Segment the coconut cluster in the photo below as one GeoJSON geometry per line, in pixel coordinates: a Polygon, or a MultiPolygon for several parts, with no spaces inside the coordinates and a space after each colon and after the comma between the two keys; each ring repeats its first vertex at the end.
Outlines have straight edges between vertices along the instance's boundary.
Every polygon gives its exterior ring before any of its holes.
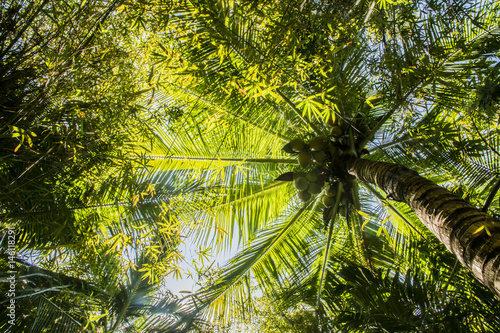
{"type": "Polygon", "coordinates": [[[298,196],[301,201],[306,202],[311,199],[312,196],[322,193],[322,202],[327,207],[332,207],[335,203],[335,196],[337,195],[338,183],[334,182],[330,182],[327,176],[325,178],[325,173],[320,169],[315,168],[306,173],[301,171],[293,172],[294,186],[298,192],[298,196]]]}
{"type": "Polygon", "coordinates": [[[309,200],[312,195],[316,195],[322,192],[322,189],[325,183],[322,176],[318,170],[313,169],[306,173],[302,171],[294,172],[293,176],[294,186],[297,189],[299,198],[304,202],[309,200]]]}
{"type": "MultiPolygon", "coordinates": [[[[342,163],[338,163],[344,154],[355,154],[359,157],[369,152],[360,145],[370,136],[369,121],[363,114],[359,113],[351,119],[346,117],[340,117],[336,119],[331,119],[327,122],[330,132],[326,135],[320,135],[312,138],[307,142],[300,138],[293,139],[283,147],[284,151],[297,156],[300,169],[293,172],[289,172],[279,176],[276,180],[293,181],[299,197],[303,202],[310,200],[312,196],[322,194],[322,200],[327,208],[334,205],[339,183],[343,185],[342,192],[349,193],[349,177],[342,168],[342,163]]],[[[380,119],[371,119],[376,123],[380,119]]],[[[345,197],[342,205],[346,204],[345,197]]]]}
{"type": "Polygon", "coordinates": [[[293,171],[292,179],[286,180],[293,180],[295,189],[298,191],[298,196],[301,201],[306,202],[311,199],[311,197],[322,193],[322,201],[326,207],[332,206],[335,202],[335,198],[338,187],[336,180],[331,173],[331,163],[338,159],[341,151],[339,139],[343,134],[342,129],[338,126],[332,126],[331,136],[315,136],[306,143],[302,139],[298,138],[292,140],[282,149],[287,152],[297,155],[298,162],[302,170],[293,171]]]}

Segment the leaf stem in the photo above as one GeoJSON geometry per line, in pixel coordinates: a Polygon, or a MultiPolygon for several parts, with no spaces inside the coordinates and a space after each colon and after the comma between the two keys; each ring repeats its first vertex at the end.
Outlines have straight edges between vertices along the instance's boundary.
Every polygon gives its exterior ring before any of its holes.
{"type": "Polygon", "coordinates": [[[318,135],[322,134],[318,127],[311,122],[304,118],[301,112],[294,104],[291,100],[282,93],[280,89],[275,90],[280,97],[297,115],[305,124],[310,126],[312,130],[318,134],[318,135]]]}

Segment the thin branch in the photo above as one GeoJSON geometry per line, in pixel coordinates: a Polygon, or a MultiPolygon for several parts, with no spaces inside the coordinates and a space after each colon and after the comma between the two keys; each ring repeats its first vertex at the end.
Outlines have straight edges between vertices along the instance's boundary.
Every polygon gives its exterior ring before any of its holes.
{"type": "Polygon", "coordinates": [[[472,116],[470,116],[471,121],[476,132],[484,143],[486,144],[489,149],[497,155],[500,156],[500,154],[496,149],[492,147],[486,139],[479,130],[472,116]]]}
{"type": "Polygon", "coordinates": [[[425,240],[427,240],[425,236],[420,232],[419,232],[413,224],[407,220],[405,216],[385,198],[378,192],[369,184],[367,183],[363,183],[363,185],[383,203],[392,211],[397,215],[414,231],[425,240]]]}
{"type": "MultiPolygon", "coordinates": [[[[428,81],[432,76],[435,73],[453,58],[460,53],[463,49],[459,48],[454,51],[440,63],[426,76],[420,80],[420,82],[407,92],[405,96],[401,99],[400,104],[395,106],[383,116],[366,136],[359,146],[363,147],[373,138],[375,134],[381,127],[398,109],[414,91],[428,81]]],[[[498,29],[498,27],[494,27],[482,33],[468,41],[468,44],[471,44],[479,40],[485,36],[491,34],[491,32],[498,29]]]]}
{"type": "Polygon", "coordinates": [[[240,120],[251,125],[251,126],[256,127],[272,135],[285,142],[287,142],[292,139],[268,128],[264,127],[260,124],[249,119],[248,118],[234,112],[200,96],[196,93],[173,82],[169,81],[165,81],[165,84],[171,85],[177,89],[199,101],[208,105],[232,117],[240,120]]]}
{"type": "Polygon", "coordinates": [[[333,235],[333,231],[336,217],[338,213],[340,201],[341,201],[342,188],[342,184],[340,182],[339,184],[336,196],[336,200],[329,226],[327,242],[325,246],[323,262],[322,267],[319,284],[317,297],[316,302],[316,308],[319,308],[321,300],[321,296],[324,285],[324,281],[326,276],[327,266],[328,261],[330,254],[330,250],[332,243],[333,235]]]}
{"type": "Polygon", "coordinates": [[[499,178],[494,185],[491,190],[489,195],[484,204],[481,210],[483,212],[487,212],[495,196],[500,188],[500,178],[499,178]]]}
{"type": "Polygon", "coordinates": [[[231,162],[254,163],[270,163],[293,164],[298,164],[297,159],[293,158],[260,158],[229,158],[207,157],[195,157],[175,156],[153,155],[144,155],[144,157],[148,159],[161,160],[173,160],[204,161],[214,161],[231,162]]]}
{"type": "Polygon", "coordinates": [[[321,132],[317,126],[316,126],[311,122],[304,118],[301,111],[295,106],[293,102],[280,91],[280,89],[276,89],[277,94],[278,94],[283,101],[289,106],[306,125],[308,125],[320,136],[321,132]]]}
{"type": "Polygon", "coordinates": [[[355,209],[356,209],[356,213],[353,216],[355,220],[353,224],[356,231],[361,237],[361,245],[357,245],[362,247],[364,251],[362,251],[365,262],[362,262],[363,265],[367,265],[371,271],[375,271],[374,267],[370,258],[370,251],[368,247],[368,240],[366,236],[366,232],[361,228],[362,224],[360,218],[360,214],[357,212],[361,210],[361,206],[359,196],[359,186],[353,186],[351,191],[355,209]]]}
{"type": "Polygon", "coordinates": [[[7,53],[21,37],[28,28],[33,22],[34,20],[47,4],[48,4],[49,0],[45,0],[40,6],[37,10],[32,16],[25,24],[8,46],[2,53],[0,56],[0,58],[4,58],[2,57],[7,54],[7,53]]]}

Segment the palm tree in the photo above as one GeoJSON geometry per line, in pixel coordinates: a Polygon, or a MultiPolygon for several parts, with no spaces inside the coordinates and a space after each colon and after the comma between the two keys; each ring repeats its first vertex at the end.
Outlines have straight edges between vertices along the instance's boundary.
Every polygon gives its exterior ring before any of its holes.
{"type": "Polygon", "coordinates": [[[499,272],[497,246],[500,235],[497,231],[499,226],[498,220],[481,211],[456,195],[400,165],[356,159],[347,168],[349,173],[364,182],[375,184],[389,194],[393,200],[407,203],[421,220],[451,252],[455,254],[462,264],[471,270],[476,278],[496,294],[500,296],[499,272]]]}
{"type": "MultiPolygon", "coordinates": [[[[193,0],[176,3],[167,19],[163,6],[150,25],[148,4],[111,3],[87,2],[89,20],[82,22],[90,34],[75,35],[77,56],[57,58],[57,74],[47,80],[58,93],[45,101],[54,111],[40,130],[30,117],[16,117],[2,129],[2,138],[8,141],[6,157],[18,152],[23,158],[1,166],[7,183],[28,179],[19,201],[7,195],[2,200],[2,212],[8,221],[49,221],[60,216],[50,228],[30,223],[22,228],[23,238],[35,240],[36,247],[54,255],[62,247],[71,262],[91,262],[92,276],[99,276],[99,257],[111,254],[116,261],[131,239],[146,242],[135,250],[151,256],[164,246],[163,235],[179,236],[179,224],[189,228],[204,242],[223,249],[236,235],[245,248],[212,284],[190,298],[197,312],[211,306],[216,314],[227,318],[252,303],[246,292],[252,276],[267,293],[279,293],[284,289],[308,288],[312,293],[306,300],[321,314],[328,313],[333,298],[328,297],[344,264],[365,267],[372,273],[381,268],[389,269],[388,279],[414,265],[428,271],[440,264],[439,275],[449,279],[444,291],[471,293],[458,287],[468,274],[449,261],[432,262],[444,248],[422,223],[432,216],[426,213],[420,222],[409,208],[391,199],[406,200],[414,210],[428,207],[429,198],[414,202],[410,189],[393,188],[384,175],[400,176],[399,185],[415,181],[431,185],[400,165],[409,167],[436,183],[444,184],[476,205],[483,200],[487,211],[498,188],[491,179],[498,164],[498,143],[491,116],[496,114],[498,91],[495,66],[498,47],[498,2],[412,2],[396,4],[372,1],[340,2],[330,1],[230,2],[193,0]],[[153,66],[142,88],[121,83],[131,82],[135,67],[119,56],[126,80],[103,63],[119,49],[99,49],[127,31],[119,22],[119,14],[133,18],[133,26],[151,26],[156,34],[139,33],[140,39],[148,35],[153,66]],[[44,163],[63,137],[74,150],[100,142],[81,168],[75,163],[63,169],[69,176],[52,173],[44,163]],[[130,162],[129,156],[145,152],[137,143],[144,143],[144,121],[134,122],[142,105],[133,103],[137,96],[145,96],[148,121],[157,120],[155,147],[142,156],[153,160],[149,167],[136,171],[141,159],[130,162]],[[95,125],[93,117],[68,117],[82,110],[86,113],[107,110],[95,125]],[[105,129],[91,138],[71,130],[75,128],[105,129]],[[120,28],[104,34],[96,32],[107,19],[120,28]],[[68,58],[86,64],[81,71],[68,71],[68,58]],[[46,126],[55,142],[34,142],[33,137],[41,137],[46,126]],[[107,84],[94,86],[87,73],[99,73],[107,84]],[[109,99],[100,89],[105,87],[124,99],[109,99]],[[54,248],[47,247],[48,236],[58,231],[54,248]],[[54,186],[63,178],[69,180],[53,197],[54,186]],[[128,117],[113,117],[113,110],[129,110],[128,117]],[[102,51],[96,59],[87,51],[91,46],[102,51]],[[32,188],[31,179],[52,175],[32,188]],[[117,168],[99,168],[103,152],[108,166],[117,168]],[[145,241],[143,230],[156,237],[152,242],[145,241]],[[55,131],[61,118],[67,132],[55,131]],[[115,148],[127,143],[127,154],[115,148]],[[433,254],[419,250],[424,242],[433,254]],[[157,218],[169,220],[164,230],[157,218]],[[299,199],[294,185],[310,194],[301,193],[299,199]],[[74,232],[63,233],[68,224],[74,232]],[[90,174],[95,185],[85,181],[90,174]],[[389,167],[384,161],[399,163],[389,167]],[[67,191],[71,202],[64,200],[67,191]],[[317,164],[307,161],[312,156],[317,164]]],[[[488,219],[486,224],[472,224],[464,234],[465,243],[472,238],[495,245],[496,227],[488,219]]],[[[80,5],[68,1],[62,11],[43,0],[32,14],[65,15],[64,22],[71,22],[80,5]]],[[[53,56],[59,48],[73,55],[74,49],[57,41],[64,28],[46,43],[53,56]]],[[[156,277],[173,262],[156,259],[144,269],[156,277]]],[[[20,81],[5,70],[10,81],[41,89],[28,70],[20,81]]],[[[105,327],[118,330],[126,314],[117,310],[105,327]]],[[[481,219],[485,217],[456,197],[445,195],[481,219]]],[[[56,160],[75,162],[75,156],[63,150],[56,160]]],[[[141,285],[140,279],[130,279],[129,295],[141,285]]],[[[490,278],[477,277],[498,292],[490,278]]],[[[181,328],[187,322],[178,322],[169,329],[181,328]]],[[[167,238],[168,250],[177,238],[167,238]]],[[[457,255],[465,264],[470,259],[466,256],[457,255]]],[[[2,52],[14,58],[9,47],[2,52]]],[[[27,98],[14,96],[18,104],[27,98]]],[[[450,247],[465,246],[454,241],[450,247]]]]}
{"type": "MultiPolygon", "coordinates": [[[[161,139],[151,154],[164,159],[171,169],[200,170],[194,175],[213,190],[205,193],[213,209],[198,212],[197,219],[205,221],[213,228],[201,228],[200,237],[205,241],[210,237],[219,245],[230,244],[233,234],[247,248],[230,262],[220,279],[193,297],[193,305],[203,310],[209,304],[217,316],[228,316],[235,311],[228,304],[246,306],[250,301],[244,291],[246,278],[253,276],[267,292],[276,291],[292,282],[316,290],[316,307],[322,307],[324,287],[336,274],[331,262],[352,262],[372,270],[425,264],[428,258],[411,245],[425,240],[437,248],[442,246],[429,231],[433,232],[481,282],[498,295],[497,272],[497,221],[466,203],[461,195],[476,205],[497,193],[490,176],[495,175],[499,157],[493,124],[486,114],[495,114],[497,97],[496,70],[498,43],[498,1],[448,3],[416,2],[393,4],[359,1],[355,3],[282,1],[277,3],[201,1],[180,2],[174,9],[164,35],[151,37],[154,58],[163,68],[158,70],[159,92],[155,97],[165,110],[165,121],[156,131],[161,139]],[[306,183],[296,184],[301,171],[310,175],[306,183]],[[329,183],[329,189],[312,188],[310,184],[329,183]],[[300,190],[309,192],[298,199],[293,185],[300,190]],[[489,111],[477,106],[487,100],[489,111]],[[456,195],[435,184],[449,186],[456,195]],[[299,154],[298,164],[291,154],[299,154]],[[472,217],[465,225],[462,217],[472,217]],[[397,201],[405,201],[411,209],[397,201]]],[[[443,276],[452,275],[453,263],[443,268],[443,276]]]]}

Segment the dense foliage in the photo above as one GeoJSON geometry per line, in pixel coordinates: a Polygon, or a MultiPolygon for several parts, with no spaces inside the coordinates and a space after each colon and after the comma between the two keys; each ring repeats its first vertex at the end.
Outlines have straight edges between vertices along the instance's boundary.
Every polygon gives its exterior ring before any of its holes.
{"type": "MultiPolygon", "coordinates": [[[[2,1],[0,25],[0,166],[2,230],[16,229],[18,315],[15,324],[25,330],[122,331],[228,330],[230,321],[259,331],[441,331],[494,331],[500,324],[498,300],[471,276],[407,207],[379,189],[356,180],[338,181],[328,174],[327,183],[338,183],[334,202],[324,205],[325,188],[300,201],[290,175],[299,172],[312,172],[335,162],[336,150],[373,160],[399,163],[449,189],[490,214],[498,216],[500,143],[498,133],[500,6],[499,1],[333,1],[225,1],[211,0],[126,2],[98,0],[54,2],[2,1]],[[176,248],[187,234],[202,257],[210,251],[226,251],[238,243],[242,251],[221,270],[212,270],[209,263],[196,267],[199,275],[206,277],[202,289],[181,301],[159,288],[166,274],[181,275],[177,263],[183,258],[176,248]],[[311,147],[318,136],[327,142],[323,159],[299,164],[295,155],[303,150],[286,145],[297,138],[311,147]],[[208,329],[203,320],[215,321],[217,326],[208,329]],[[262,297],[255,300],[254,283],[262,297]]],[[[4,254],[0,260],[3,270],[7,271],[9,256],[4,254]]],[[[2,329],[10,327],[5,311],[0,322],[2,329]]],[[[4,236],[1,250],[8,247],[4,236]]]]}
{"type": "MultiPolygon", "coordinates": [[[[2,281],[9,277],[9,271],[16,271],[16,289],[17,309],[14,324],[8,322],[9,309],[2,307],[1,329],[15,328],[21,331],[111,331],[131,327],[169,326],[176,317],[176,299],[167,293],[164,297],[152,296],[158,289],[164,276],[178,270],[176,263],[181,259],[175,248],[180,241],[180,227],[173,217],[174,211],[161,203],[192,190],[188,187],[180,188],[177,182],[155,184],[143,157],[153,137],[150,125],[155,116],[142,97],[147,85],[148,72],[138,59],[141,48],[134,48],[137,38],[128,34],[131,18],[120,7],[121,1],[55,1],[6,1],[1,4],[0,41],[1,67],[0,112],[0,183],[1,191],[0,211],[3,231],[2,249],[8,250],[8,228],[15,230],[15,250],[1,253],[2,281]],[[148,316],[166,312],[171,314],[158,320],[159,316],[148,316]]],[[[2,293],[9,291],[9,284],[3,283],[2,293]]]]}

